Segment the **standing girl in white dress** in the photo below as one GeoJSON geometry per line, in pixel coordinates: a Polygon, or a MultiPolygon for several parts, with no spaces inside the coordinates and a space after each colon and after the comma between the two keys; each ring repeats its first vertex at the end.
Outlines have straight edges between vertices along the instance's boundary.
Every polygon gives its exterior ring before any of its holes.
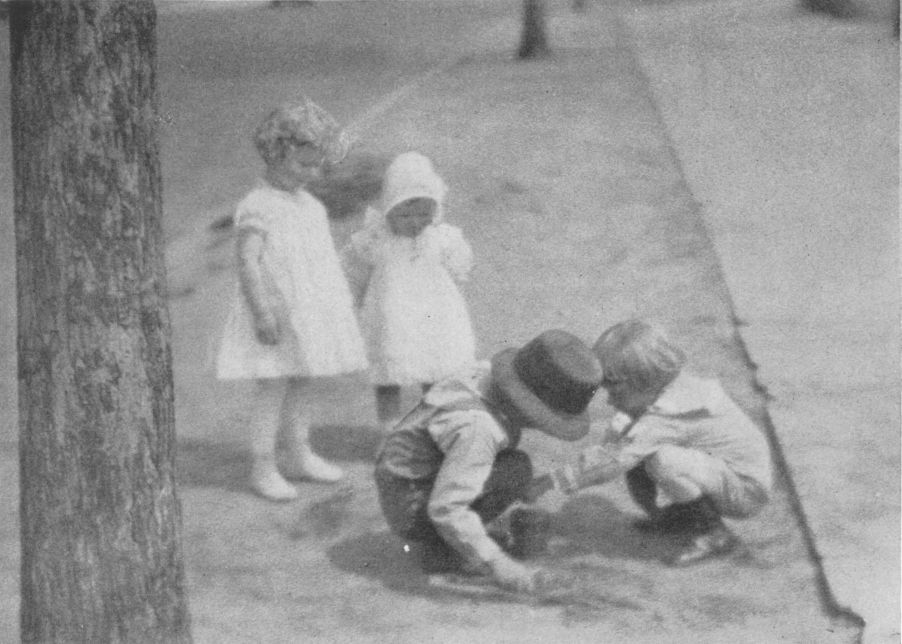
{"type": "Polygon", "coordinates": [[[385,427],[393,426],[399,418],[401,386],[419,385],[426,389],[435,382],[475,363],[475,343],[467,305],[458,287],[468,276],[472,262],[471,249],[459,229],[443,222],[443,205],[446,188],[427,157],[415,152],[407,152],[396,157],[387,170],[383,183],[380,208],[367,209],[365,228],[355,234],[343,252],[342,260],[360,311],[361,326],[367,341],[380,423],[385,427]]]}
{"type": "Polygon", "coordinates": [[[274,110],[255,131],[254,142],[266,165],[264,179],[236,207],[238,286],[217,359],[217,374],[220,379],[256,379],[258,385],[250,423],[253,464],[250,484],[257,493],[270,500],[292,500],[299,494],[278,469],[276,458],[277,440],[282,433],[287,451],[283,470],[286,477],[333,483],[343,477],[343,471],[312,452],[308,440],[310,420],[310,379],[366,369],[366,351],[354,312],[351,295],[331,236],[325,207],[303,187],[318,175],[323,162],[338,163],[348,151],[348,137],[328,114],[306,98],[302,105],[274,110]]]}

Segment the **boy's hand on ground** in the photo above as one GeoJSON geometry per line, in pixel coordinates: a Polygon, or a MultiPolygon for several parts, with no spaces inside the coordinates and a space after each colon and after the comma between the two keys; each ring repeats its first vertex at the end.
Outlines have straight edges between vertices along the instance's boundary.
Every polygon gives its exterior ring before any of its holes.
{"type": "Polygon", "coordinates": [[[489,563],[494,578],[499,585],[506,589],[523,593],[532,593],[535,589],[535,582],[536,572],[524,565],[506,556],[501,556],[489,563]]]}

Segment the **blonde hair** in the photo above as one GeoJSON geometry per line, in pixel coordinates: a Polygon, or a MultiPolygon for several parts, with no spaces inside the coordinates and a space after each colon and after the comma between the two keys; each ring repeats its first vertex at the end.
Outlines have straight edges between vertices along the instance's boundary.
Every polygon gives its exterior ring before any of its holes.
{"type": "Polygon", "coordinates": [[[681,349],[672,343],[661,328],[639,319],[634,319],[616,324],[604,331],[595,344],[593,349],[602,366],[605,380],[616,382],[626,382],[637,391],[648,391],[663,388],[675,378],[687,363],[686,355],[681,349]]]}
{"type": "Polygon", "coordinates": [[[290,147],[311,144],[321,151],[326,162],[331,163],[339,163],[347,154],[351,144],[350,137],[327,112],[306,97],[300,105],[285,105],[271,111],[256,128],[253,138],[256,149],[267,165],[278,163],[283,159],[290,147]]]}

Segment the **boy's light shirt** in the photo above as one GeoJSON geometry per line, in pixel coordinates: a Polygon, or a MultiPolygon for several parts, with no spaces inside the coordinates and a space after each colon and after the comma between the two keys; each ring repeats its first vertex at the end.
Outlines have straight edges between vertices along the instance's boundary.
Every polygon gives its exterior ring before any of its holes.
{"type": "MultiPolygon", "coordinates": [[[[427,426],[427,431],[443,455],[427,508],[429,516],[443,538],[472,564],[486,564],[504,554],[496,542],[489,537],[480,518],[470,506],[482,493],[498,452],[509,446],[508,436],[492,415],[482,409],[443,410],[433,416],[427,426]]],[[[486,362],[480,362],[468,373],[436,384],[424,397],[425,404],[437,406],[450,405],[476,397],[481,399],[490,374],[490,365],[486,362]]]]}
{"type": "MultiPolygon", "coordinates": [[[[445,540],[472,563],[487,563],[501,555],[502,551],[495,541],[489,537],[480,518],[469,506],[481,495],[498,452],[509,446],[509,438],[492,415],[482,410],[466,410],[445,412],[432,420],[428,428],[430,435],[445,455],[433,488],[428,507],[428,514],[445,540]]],[[[482,397],[491,368],[487,362],[480,362],[468,378],[457,381],[467,389],[464,395],[482,397]]],[[[433,388],[423,399],[429,404],[448,404],[460,398],[461,391],[449,391],[433,388]],[[449,393],[452,399],[446,399],[449,393]]]]}
{"type": "Polygon", "coordinates": [[[663,445],[673,445],[701,450],[724,460],[733,470],[758,482],[766,489],[770,488],[772,481],[769,447],[762,433],[728,396],[717,381],[683,373],[679,375],[643,415],[634,421],[624,413],[616,414],[603,434],[602,444],[589,447],[581,453],[577,463],[562,470],[558,479],[559,487],[567,493],[582,487],[604,483],[633,468],[663,445]]]}

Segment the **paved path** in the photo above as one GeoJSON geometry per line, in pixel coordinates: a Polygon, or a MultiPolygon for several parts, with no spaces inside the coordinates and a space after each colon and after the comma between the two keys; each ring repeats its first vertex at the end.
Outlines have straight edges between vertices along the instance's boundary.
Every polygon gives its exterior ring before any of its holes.
{"type": "Polygon", "coordinates": [[[771,0],[760,2],[673,3],[625,13],[640,58],[694,196],[698,200],[722,264],[748,353],[758,367],[757,380],[770,394],[769,415],[781,443],[837,606],[851,608],[867,621],[866,641],[899,641],[900,514],[899,445],[898,45],[886,21],[840,22],[798,11],[792,3],[771,0]]]}

